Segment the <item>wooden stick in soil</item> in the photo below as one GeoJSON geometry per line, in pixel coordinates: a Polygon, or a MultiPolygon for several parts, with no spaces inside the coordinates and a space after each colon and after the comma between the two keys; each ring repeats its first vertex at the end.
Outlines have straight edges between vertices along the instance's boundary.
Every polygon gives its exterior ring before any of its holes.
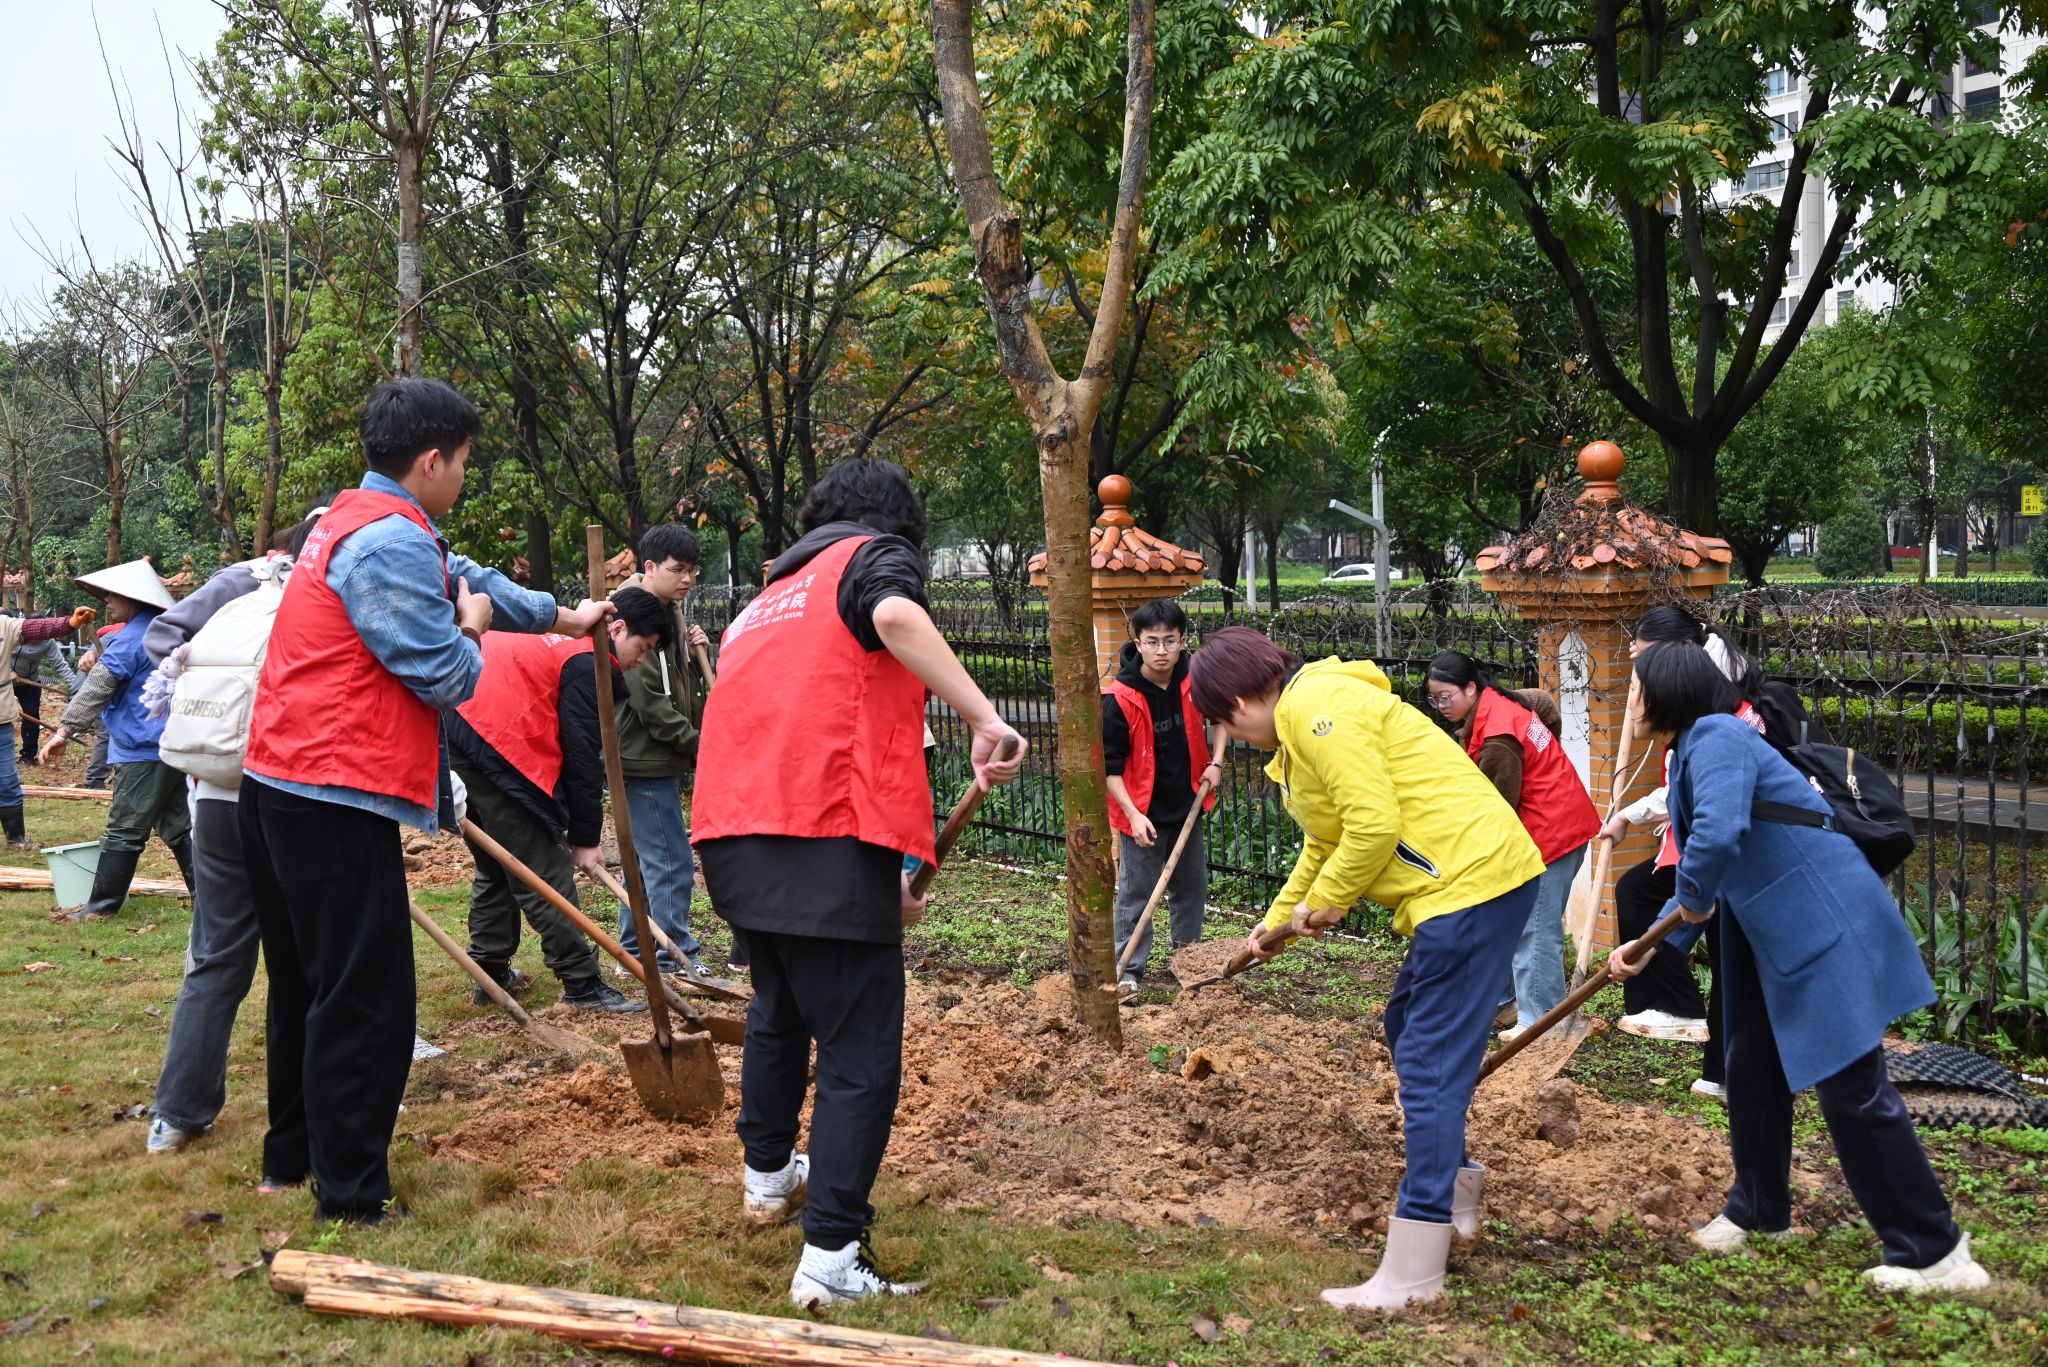
{"type": "MultiPolygon", "coordinates": [[[[1611,980],[1611,970],[1604,966],[1572,992],[1558,1005],[1513,1039],[1490,1052],[1483,1063],[1479,1075],[1482,1080],[1578,1010],[1611,980]]],[[[1682,923],[1682,917],[1675,910],[1660,920],[1635,943],[1634,951],[1624,956],[1626,962],[1634,964],[1655,951],[1662,941],[1682,923]]]]}
{"type": "MultiPolygon", "coordinates": [[[[1196,792],[1193,807],[1182,825],[1180,834],[1164,865],[1147,902],[1118,960],[1117,973],[1119,980],[1126,971],[1151,921],[1190,838],[1201,819],[1203,806],[1214,786],[1205,776],[1196,792]]],[[[1229,744],[1229,737],[1219,730],[1210,763],[1221,769],[1229,744]]]]}
{"type": "MultiPolygon", "coordinates": [[[[645,987],[648,982],[642,964],[576,904],[565,897],[467,817],[460,826],[461,833],[546,900],[601,949],[627,969],[645,987]]],[[[719,1017],[698,1017],[680,994],[657,974],[667,1006],[683,1016],[691,1031],[709,1031],[719,1043],[743,1043],[744,1024],[719,1017]]]]}
{"type": "MultiPolygon", "coordinates": [[[[988,790],[970,777],[969,786],[955,805],[935,840],[934,858],[931,862],[920,861],[918,868],[910,876],[910,890],[913,896],[921,897],[926,894],[939,869],[971,823],[988,790]]],[[[1006,736],[999,744],[993,758],[998,761],[1008,760],[1016,753],[1016,740],[1006,736]]]]}
{"type": "Polygon", "coordinates": [[[459,964],[496,1005],[539,1042],[559,1052],[584,1057],[608,1057],[608,1053],[594,1042],[572,1032],[535,1021],[520,1004],[415,903],[408,902],[412,921],[440,948],[459,964]]]}
{"type": "Polygon", "coordinates": [[[634,1351],[686,1361],[790,1367],[1102,1367],[1081,1359],[843,1327],[824,1321],[780,1318],[669,1303],[496,1282],[285,1249],[276,1254],[269,1273],[273,1290],[302,1298],[307,1308],[318,1312],[459,1326],[491,1325],[546,1334],[595,1348],[634,1351]]]}

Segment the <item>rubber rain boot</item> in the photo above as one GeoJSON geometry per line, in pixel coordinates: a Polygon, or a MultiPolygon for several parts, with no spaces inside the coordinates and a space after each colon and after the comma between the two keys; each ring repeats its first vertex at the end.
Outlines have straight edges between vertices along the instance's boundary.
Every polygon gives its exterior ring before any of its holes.
{"type": "Polygon", "coordinates": [[[1379,1269],[1366,1283],[1353,1287],[1322,1290],[1321,1300],[1339,1309],[1397,1313],[1413,1303],[1430,1300],[1444,1294],[1446,1265],[1454,1232],[1451,1224],[1392,1218],[1389,1222],[1386,1248],[1379,1269]]]}
{"type": "Polygon", "coordinates": [[[1484,1165],[1473,1163],[1460,1167],[1456,1176],[1451,1211],[1451,1223],[1457,1237],[1469,1239],[1477,1236],[1480,1228],[1480,1206],[1486,1169],[1484,1165]]]}
{"type": "Polygon", "coordinates": [[[191,841],[188,836],[173,842],[166,842],[174,856],[188,894],[196,894],[196,890],[191,841]]]}
{"type": "Polygon", "coordinates": [[[31,848],[26,835],[24,813],[24,807],[18,804],[10,807],[0,808],[0,830],[4,830],[5,838],[9,846],[19,849],[31,848]]]}
{"type": "Polygon", "coordinates": [[[118,914],[124,904],[140,855],[140,851],[113,852],[102,850],[99,856],[91,894],[84,906],[70,913],[68,920],[84,921],[110,918],[118,914]]]}

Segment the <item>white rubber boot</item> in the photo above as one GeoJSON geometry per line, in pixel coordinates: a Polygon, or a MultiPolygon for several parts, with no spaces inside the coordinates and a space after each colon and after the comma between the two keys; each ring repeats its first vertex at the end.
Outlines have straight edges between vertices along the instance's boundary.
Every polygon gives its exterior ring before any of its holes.
{"type": "Polygon", "coordinates": [[[865,1236],[836,1251],[806,1244],[791,1284],[790,1299],[800,1307],[817,1310],[885,1295],[895,1296],[916,1294],[925,1290],[925,1283],[894,1282],[882,1276],[873,1262],[865,1236]]]}
{"type": "Polygon", "coordinates": [[[744,1210],[747,1223],[758,1226],[773,1226],[787,1223],[803,1210],[807,1196],[808,1160],[806,1153],[795,1153],[780,1172],[764,1173],[744,1166],[744,1210]]]}
{"type": "Polygon", "coordinates": [[[1963,1292],[1983,1290],[1991,1284],[1989,1274],[1971,1256],[1969,1235],[1964,1234],[1951,1252],[1938,1262],[1924,1269],[1914,1269],[1888,1265],[1873,1267],[1862,1273],[1862,1279],[1883,1290],[1924,1294],[1938,1292],[1963,1292]]]}
{"type": "Polygon", "coordinates": [[[1480,1206],[1486,1169],[1484,1165],[1475,1163],[1460,1167],[1456,1176],[1451,1212],[1451,1223],[1457,1237],[1469,1239],[1478,1236],[1480,1225],[1480,1206]]]}
{"type": "Polygon", "coordinates": [[[1454,1231],[1452,1225],[1393,1218],[1389,1222],[1386,1247],[1381,1264],[1371,1279],[1359,1286],[1324,1290],[1320,1298],[1336,1308],[1396,1313],[1415,1302],[1427,1301],[1444,1294],[1446,1264],[1454,1231]]]}

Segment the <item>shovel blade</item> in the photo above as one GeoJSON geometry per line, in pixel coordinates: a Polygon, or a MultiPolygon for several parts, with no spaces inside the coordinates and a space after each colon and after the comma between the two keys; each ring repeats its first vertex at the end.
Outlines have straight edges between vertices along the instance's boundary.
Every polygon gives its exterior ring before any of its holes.
{"type": "Polygon", "coordinates": [[[665,1050],[657,1040],[622,1042],[621,1048],[628,1075],[644,1107],[659,1119],[698,1124],[720,1113],[724,1102],[724,1083],[708,1032],[676,1036],[665,1050]]]}
{"type": "Polygon", "coordinates": [[[1201,982],[1218,980],[1222,977],[1233,959],[1244,947],[1243,939],[1231,938],[1203,941],[1190,945],[1173,953],[1169,970],[1184,989],[1201,982]]]}
{"type": "Polygon", "coordinates": [[[1582,1011],[1564,1020],[1499,1067],[1489,1076],[1508,1080],[1507,1085],[1529,1090],[1556,1075],[1572,1058],[1591,1031],[1592,1019],[1582,1011]]]}

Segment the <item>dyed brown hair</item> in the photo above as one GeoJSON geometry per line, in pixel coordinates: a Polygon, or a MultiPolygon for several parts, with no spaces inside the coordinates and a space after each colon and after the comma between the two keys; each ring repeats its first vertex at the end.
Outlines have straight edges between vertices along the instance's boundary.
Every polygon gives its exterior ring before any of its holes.
{"type": "Polygon", "coordinates": [[[1301,662],[1297,655],[1280,647],[1259,632],[1247,627],[1231,626],[1210,635],[1192,657],[1189,676],[1192,702],[1211,720],[1227,719],[1234,711],[1237,699],[1257,699],[1274,690],[1289,670],[1301,662]]]}

